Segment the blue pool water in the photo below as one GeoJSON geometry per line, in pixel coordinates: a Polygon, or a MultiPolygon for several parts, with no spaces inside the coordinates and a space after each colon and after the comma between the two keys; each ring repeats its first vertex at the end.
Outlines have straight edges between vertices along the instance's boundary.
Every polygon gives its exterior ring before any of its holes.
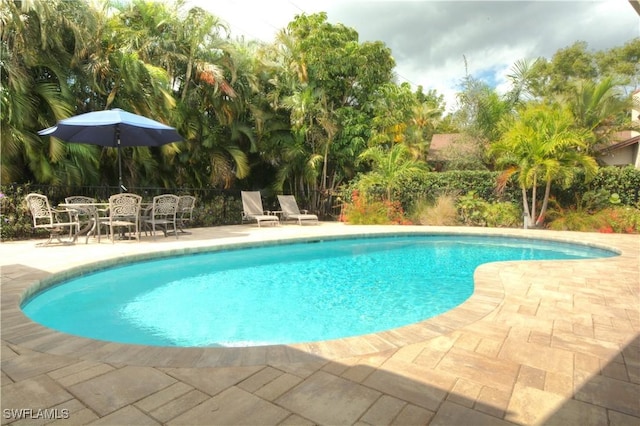
{"type": "Polygon", "coordinates": [[[76,335],[109,341],[164,346],[249,346],[325,340],[377,332],[421,321],[449,310],[465,301],[473,292],[473,271],[481,264],[494,261],[592,258],[614,256],[613,252],[584,246],[523,239],[455,236],[396,236],[389,237],[331,240],[202,253],[140,262],[102,270],[67,281],[39,293],[23,304],[23,312],[33,320],[54,329],[76,335]]]}

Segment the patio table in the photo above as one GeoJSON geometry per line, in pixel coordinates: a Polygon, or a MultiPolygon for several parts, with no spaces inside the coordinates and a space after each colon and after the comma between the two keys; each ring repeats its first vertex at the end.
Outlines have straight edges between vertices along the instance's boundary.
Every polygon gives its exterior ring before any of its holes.
{"type": "Polygon", "coordinates": [[[108,209],[110,203],[98,202],[94,203],[61,203],[57,206],[70,210],[74,210],[78,213],[84,213],[93,216],[89,224],[78,231],[76,236],[86,234],[85,244],[88,243],[89,236],[97,234],[98,242],[100,242],[100,228],[99,224],[101,218],[104,219],[104,216],[100,216],[100,212],[108,209]]]}

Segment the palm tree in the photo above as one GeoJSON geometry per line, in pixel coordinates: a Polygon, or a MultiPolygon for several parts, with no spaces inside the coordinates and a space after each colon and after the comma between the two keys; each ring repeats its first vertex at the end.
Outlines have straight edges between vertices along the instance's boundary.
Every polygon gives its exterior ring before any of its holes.
{"type": "Polygon", "coordinates": [[[577,126],[587,129],[593,133],[591,149],[595,146],[608,143],[616,131],[627,130],[619,124],[624,121],[625,116],[631,109],[631,98],[624,99],[618,90],[619,84],[609,76],[598,82],[588,81],[578,81],[564,97],[575,118],[577,126]]]}
{"type": "Polygon", "coordinates": [[[430,141],[441,119],[443,111],[441,107],[435,106],[429,102],[420,103],[413,107],[412,111],[413,113],[406,131],[407,135],[405,139],[405,143],[411,151],[414,158],[426,161],[429,149],[430,141]]]}
{"type": "Polygon", "coordinates": [[[68,117],[73,112],[74,96],[68,83],[75,78],[71,70],[86,54],[86,48],[95,24],[95,13],[84,3],[54,0],[50,1],[28,2],[4,1],[0,3],[0,58],[0,107],[2,111],[0,125],[0,137],[2,141],[1,180],[7,182],[34,180],[38,182],[57,184],[79,184],[85,182],[94,182],[97,178],[97,159],[100,152],[93,147],[86,145],[71,146],[53,138],[40,138],[35,132],[52,124],[58,119],[68,117]]]}
{"type": "MultiPolygon", "coordinates": [[[[115,5],[116,13],[105,15],[100,33],[102,42],[96,48],[88,63],[96,92],[100,94],[92,109],[107,109],[117,107],[173,125],[171,112],[176,104],[172,91],[170,76],[166,70],[167,56],[163,48],[171,44],[169,40],[174,32],[169,30],[163,32],[158,30],[161,25],[174,27],[178,19],[162,4],[153,5],[140,1],[115,5]]],[[[166,173],[161,173],[164,164],[171,163],[180,150],[176,144],[169,144],[159,149],[151,149],[147,147],[129,147],[130,154],[123,157],[124,174],[130,185],[167,185],[166,173]]],[[[113,179],[115,159],[115,150],[107,149],[101,161],[104,179],[113,179]]]]}
{"type": "Polygon", "coordinates": [[[413,159],[410,150],[403,144],[397,143],[387,150],[380,146],[373,146],[361,153],[359,157],[361,161],[369,161],[373,170],[361,176],[359,183],[365,194],[367,190],[377,186],[384,187],[386,200],[392,201],[392,192],[405,178],[419,176],[427,171],[427,167],[424,162],[413,159]]]}
{"type": "Polygon", "coordinates": [[[542,225],[550,196],[551,184],[555,181],[559,181],[566,186],[574,180],[579,169],[584,170],[587,180],[594,176],[598,167],[596,161],[586,151],[591,134],[588,130],[574,127],[574,118],[570,111],[557,105],[539,104],[529,104],[522,110],[517,118],[502,121],[503,133],[501,139],[490,146],[489,152],[496,160],[496,165],[504,170],[499,179],[499,189],[503,189],[511,176],[516,176],[521,189],[524,212],[529,223],[537,227],[542,225]],[[537,189],[539,185],[546,185],[539,214],[535,211],[538,203],[537,189]],[[527,193],[531,189],[531,200],[527,193]]]}

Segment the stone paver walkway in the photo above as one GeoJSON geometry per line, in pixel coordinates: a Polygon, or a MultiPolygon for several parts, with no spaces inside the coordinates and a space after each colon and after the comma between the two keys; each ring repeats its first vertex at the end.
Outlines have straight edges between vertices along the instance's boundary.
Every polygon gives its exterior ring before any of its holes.
{"type": "Polygon", "coordinates": [[[233,226],[191,230],[193,234],[174,238],[111,243],[105,241],[71,246],[36,248],[33,241],[0,244],[2,361],[1,390],[2,424],[205,425],[352,425],[414,424],[459,425],[555,424],[562,425],[640,425],[640,240],[637,235],[621,235],[520,230],[420,227],[363,227],[324,223],[318,226],[285,225],[278,227],[233,226]],[[95,262],[118,263],[125,256],[148,257],[156,251],[188,252],[212,246],[223,247],[299,238],[316,239],[331,235],[383,233],[387,232],[475,233],[558,239],[614,248],[621,256],[592,260],[509,262],[482,265],[475,273],[476,293],[457,309],[422,323],[368,336],[309,344],[247,348],[164,348],[108,343],[61,334],[32,322],[18,308],[23,297],[68,270],[92,269],[95,262]]]}

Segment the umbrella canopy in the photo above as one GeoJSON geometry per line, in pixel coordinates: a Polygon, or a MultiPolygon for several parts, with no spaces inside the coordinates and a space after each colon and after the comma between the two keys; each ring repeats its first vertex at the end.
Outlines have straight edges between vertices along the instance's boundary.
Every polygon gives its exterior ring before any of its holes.
{"type": "Polygon", "coordinates": [[[121,189],[125,189],[122,182],[122,177],[120,147],[127,146],[144,146],[155,147],[174,142],[178,142],[183,140],[176,129],[154,120],[116,108],[115,109],[91,112],[60,120],[55,126],[39,131],[38,134],[44,136],[53,136],[66,142],[92,144],[107,147],[118,148],[119,185],[121,189]]]}

